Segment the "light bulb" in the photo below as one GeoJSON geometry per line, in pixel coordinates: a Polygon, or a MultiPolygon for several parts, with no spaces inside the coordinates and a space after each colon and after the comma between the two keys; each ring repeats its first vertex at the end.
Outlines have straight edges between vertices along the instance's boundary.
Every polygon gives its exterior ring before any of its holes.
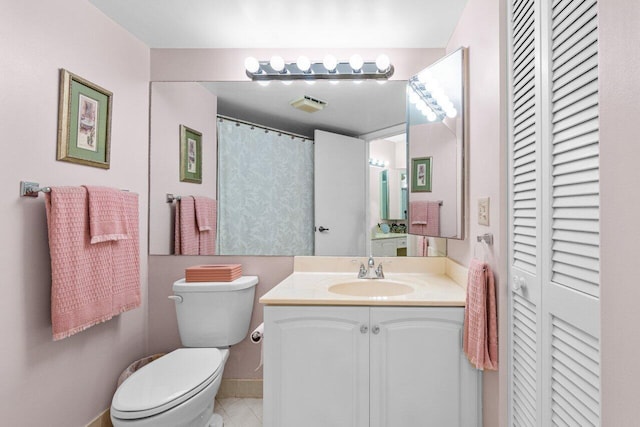
{"type": "Polygon", "coordinates": [[[311,63],[308,57],[304,56],[300,56],[297,60],[296,64],[299,69],[303,72],[307,72],[310,70],[311,64],[311,63]]]}
{"type": "Polygon", "coordinates": [[[363,81],[364,80],[359,80],[359,79],[357,80],[353,80],[353,83],[357,85],[361,84],[363,81]]]}
{"type": "Polygon", "coordinates": [[[253,74],[257,73],[260,69],[260,65],[257,59],[253,57],[247,57],[244,62],[246,70],[251,73],[253,74]]]}
{"type": "Polygon", "coordinates": [[[377,69],[381,72],[385,72],[389,69],[390,65],[390,61],[389,57],[385,54],[380,54],[376,59],[376,65],[377,69]]]}
{"type": "Polygon", "coordinates": [[[427,120],[431,122],[435,121],[437,117],[437,116],[432,110],[428,110],[426,114],[427,120]]]}
{"type": "Polygon", "coordinates": [[[277,56],[272,56],[270,60],[270,66],[277,72],[281,72],[284,70],[285,66],[284,59],[280,56],[275,55],[277,56]]]}
{"type": "Polygon", "coordinates": [[[309,85],[313,85],[317,82],[314,80],[305,80],[305,82],[309,85]]]}
{"type": "Polygon", "coordinates": [[[446,111],[446,113],[447,117],[452,118],[456,117],[457,113],[457,110],[454,108],[452,108],[446,111]]]}
{"type": "Polygon", "coordinates": [[[291,80],[282,80],[281,83],[286,86],[288,86],[292,84],[294,82],[291,80]]]}
{"type": "Polygon", "coordinates": [[[432,80],[432,74],[431,72],[427,70],[424,70],[418,74],[418,80],[422,83],[424,84],[429,81],[432,80]]]}
{"type": "Polygon", "coordinates": [[[418,100],[418,102],[416,104],[417,109],[421,111],[425,111],[428,108],[426,104],[423,100],[418,100]]]}
{"type": "Polygon", "coordinates": [[[260,80],[259,79],[258,84],[261,86],[265,87],[269,85],[270,81],[264,80],[260,80]]]}
{"type": "Polygon", "coordinates": [[[334,72],[336,70],[337,64],[337,60],[333,55],[329,54],[324,57],[323,62],[324,67],[330,72],[334,72]]]}
{"type": "Polygon", "coordinates": [[[409,99],[410,103],[414,104],[420,99],[418,94],[414,91],[412,89],[409,94],[409,99]]]}
{"type": "Polygon", "coordinates": [[[359,54],[353,54],[349,60],[349,63],[351,67],[354,72],[359,72],[362,68],[364,62],[362,58],[359,54]]]}

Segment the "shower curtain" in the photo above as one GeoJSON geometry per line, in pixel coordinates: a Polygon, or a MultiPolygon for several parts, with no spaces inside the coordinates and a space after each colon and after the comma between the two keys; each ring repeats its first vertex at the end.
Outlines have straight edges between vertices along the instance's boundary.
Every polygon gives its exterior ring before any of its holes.
{"type": "Polygon", "coordinates": [[[313,142],[274,131],[226,120],[218,121],[218,223],[219,254],[224,255],[313,255],[313,142]]]}

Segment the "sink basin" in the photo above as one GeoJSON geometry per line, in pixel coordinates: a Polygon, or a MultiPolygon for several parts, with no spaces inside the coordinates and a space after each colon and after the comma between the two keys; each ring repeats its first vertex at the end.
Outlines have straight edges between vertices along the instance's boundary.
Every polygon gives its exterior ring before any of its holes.
{"type": "Polygon", "coordinates": [[[369,296],[373,297],[378,296],[395,296],[404,295],[413,292],[414,290],[411,286],[398,282],[380,279],[361,279],[349,282],[345,282],[333,285],[328,288],[328,291],[333,293],[352,296],[369,296]]]}

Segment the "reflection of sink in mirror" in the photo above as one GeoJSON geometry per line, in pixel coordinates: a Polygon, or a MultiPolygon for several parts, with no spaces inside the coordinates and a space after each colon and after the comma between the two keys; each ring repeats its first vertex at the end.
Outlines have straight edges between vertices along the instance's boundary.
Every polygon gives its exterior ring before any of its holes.
{"type": "Polygon", "coordinates": [[[408,294],[414,291],[414,288],[403,283],[388,280],[372,279],[360,279],[354,281],[341,283],[333,285],[328,288],[328,291],[337,294],[356,296],[369,296],[373,297],[378,296],[398,296],[408,294]]]}

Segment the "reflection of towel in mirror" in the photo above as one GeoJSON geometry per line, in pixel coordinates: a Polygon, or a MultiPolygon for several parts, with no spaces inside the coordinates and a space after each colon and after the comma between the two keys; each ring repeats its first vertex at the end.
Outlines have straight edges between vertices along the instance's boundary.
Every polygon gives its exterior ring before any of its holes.
{"type": "Polygon", "coordinates": [[[413,234],[433,236],[440,236],[440,223],[439,219],[440,215],[440,202],[424,201],[414,201],[410,203],[410,210],[409,233],[413,234]]]}
{"type": "Polygon", "coordinates": [[[497,320],[495,286],[493,274],[488,264],[473,258],[468,271],[468,277],[463,340],[463,349],[471,363],[478,369],[498,370],[497,320]]]}
{"type": "Polygon", "coordinates": [[[199,234],[199,255],[215,255],[217,227],[217,204],[216,200],[207,197],[193,196],[195,203],[195,215],[197,227],[199,234]]]}
{"type": "Polygon", "coordinates": [[[199,232],[196,225],[195,210],[195,202],[193,197],[189,196],[184,196],[177,202],[175,212],[175,222],[174,251],[176,255],[199,255],[199,232]]]}
{"type": "Polygon", "coordinates": [[[428,238],[425,236],[417,236],[416,239],[416,256],[427,256],[428,254],[428,238]]]}

